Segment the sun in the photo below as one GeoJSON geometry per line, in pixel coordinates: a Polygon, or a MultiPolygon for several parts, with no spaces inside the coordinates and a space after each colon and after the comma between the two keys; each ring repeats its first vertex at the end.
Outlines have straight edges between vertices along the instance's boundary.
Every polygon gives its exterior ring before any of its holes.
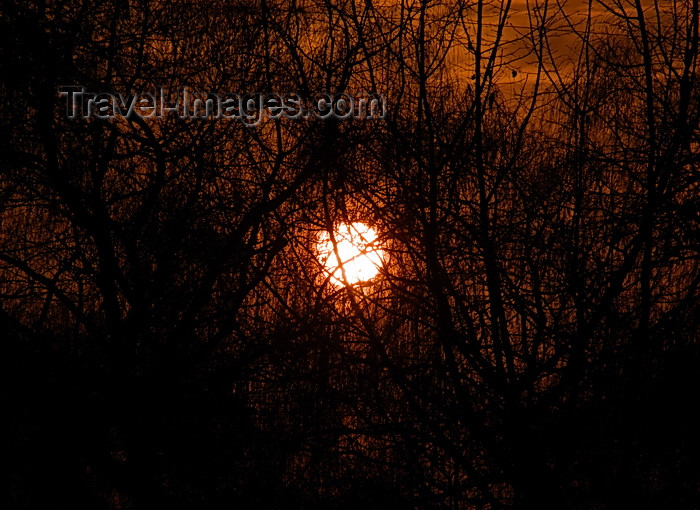
{"type": "Polygon", "coordinates": [[[371,280],[377,275],[383,262],[384,253],[378,246],[376,230],[363,223],[359,222],[338,224],[334,229],[332,238],[328,231],[322,232],[319,236],[317,246],[318,257],[325,270],[329,274],[331,282],[338,286],[346,283],[351,285],[371,280]]]}

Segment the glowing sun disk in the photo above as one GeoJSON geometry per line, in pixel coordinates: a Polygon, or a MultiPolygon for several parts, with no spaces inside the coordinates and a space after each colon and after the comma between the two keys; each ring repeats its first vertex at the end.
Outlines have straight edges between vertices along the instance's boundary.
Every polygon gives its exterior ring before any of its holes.
{"type": "Polygon", "coordinates": [[[317,248],[319,259],[334,284],[341,285],[346,282],[352,284],[369,281],[377,275],[383,261],[383,251],[377,247],[377,233],[370,227],[361,222],[339,224],[334,230],[332,238],[329,232],[322,232],[319,237],[317,248]]]}

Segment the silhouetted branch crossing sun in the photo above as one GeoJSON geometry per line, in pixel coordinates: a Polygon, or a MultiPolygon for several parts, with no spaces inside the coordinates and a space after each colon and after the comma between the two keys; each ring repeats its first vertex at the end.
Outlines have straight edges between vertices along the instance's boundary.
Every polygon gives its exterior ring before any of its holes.
{"type": "Polygon", "coordinates": [[[335,227],[332,235],[326,230],[319,235],[317,246],[318,258],[331,280],[334,285],[355,284],[369,281],[376,277],[383,262],[384,252],[378,246],[376,230],[363,223],[357,222],[340,224],[335,227]]]}

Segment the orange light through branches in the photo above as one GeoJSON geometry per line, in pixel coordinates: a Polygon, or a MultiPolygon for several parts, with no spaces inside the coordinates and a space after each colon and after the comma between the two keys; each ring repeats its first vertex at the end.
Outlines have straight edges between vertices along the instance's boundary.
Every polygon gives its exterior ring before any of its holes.
{"type": "Polygon", "coordinates": [[[353,284],[369,281],[377,275],[382,264],[384,252],[378,247],[376,231],[362,222],[354,222],[349,224],[339,224],[334,230],[332,237],[328,231],[320,234],[317,247],[320,262],[324,265],[326,271],[330,276],[330,281],[336,285],[353,284]]]}

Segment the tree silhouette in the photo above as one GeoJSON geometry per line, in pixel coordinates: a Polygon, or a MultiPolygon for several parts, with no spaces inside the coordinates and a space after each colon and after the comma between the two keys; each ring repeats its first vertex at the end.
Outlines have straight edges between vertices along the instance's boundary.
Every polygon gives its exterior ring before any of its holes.
{"type": "Polygon", "coordinates": [[[359,508],[529,509],[600,508],[694,508],[700,492],[694,397],[698,389],[698,142],[698,2],[589,2],[584,9],[548,1],[537,6],[478,0],[367,2],[316,0],[241,2],[82,1],[8,2],[0,8],[0,94],[2,143],[0,269],[5,457],[9,508],[359,508]],[[382,119],[268,119],[253,127],[231,119],[164,117],[70,118],[61,86],[118,94],[158,93],[163,88],[172,102],[183,86],[205,101],[207,92],[296,93],[309,105],[318,93],[385,96],[388,114],[382,119]],[[353,286],[334,281],[317,256],[319,235],[357,220],[375,228],[384,257],[378,277],[353,286]]]}

